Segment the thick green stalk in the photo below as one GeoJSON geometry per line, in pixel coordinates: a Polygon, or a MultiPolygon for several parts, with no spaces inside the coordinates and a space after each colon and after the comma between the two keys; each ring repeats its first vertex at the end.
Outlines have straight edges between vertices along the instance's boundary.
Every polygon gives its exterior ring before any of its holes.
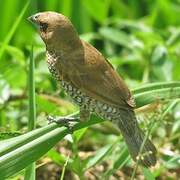
{"type": "MultiPolygon", "coordinates": [[[[28,78],[29,76],[28,82],[28,86],[29,98],[29,115],[28,126],[28,130],[31,131],[34,129],[35,129],[36,110],[35,93],[35,89],[34,72],[34,64],[33,51],[33,47],[32,45],[30,56],[29,69],[28,78]]],[[[35,162],[31,163],[26,169],[25,174],[25,180],[35,180],[35,162]]]]}

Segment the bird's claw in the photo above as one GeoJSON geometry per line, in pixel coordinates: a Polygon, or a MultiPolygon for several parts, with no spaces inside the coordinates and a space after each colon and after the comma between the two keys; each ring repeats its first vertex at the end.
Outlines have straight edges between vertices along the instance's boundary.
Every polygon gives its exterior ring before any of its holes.
{"type": "Polygon", "coordinates": [[[78,117],[55,117],[57,118],[50,116],[48,116],[47,119],[49,122],[49,124],[54,123],[61,125],[62,125],[68,128],[71,134],[73,133],[73,129],[74,123],[72,122],[76,122],[80,120],[79,119],[78,117]]]}
{"type": "Polygon", "coordinates": [[[56,123],[56,118],[53,117],[49,115],[47,118],[48,122],[48,124],[50,124],[54,122],[56,123]]]}

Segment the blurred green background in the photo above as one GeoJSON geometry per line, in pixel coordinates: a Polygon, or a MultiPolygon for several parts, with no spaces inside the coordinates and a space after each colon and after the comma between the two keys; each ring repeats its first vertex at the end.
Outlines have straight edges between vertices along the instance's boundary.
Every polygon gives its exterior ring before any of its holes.
{"type": "MultiPolygon", "coordinates": [[[[65,115],[74,112],[78,109],[66,95],[62,89],[58,86],[48,71],[45,59],[45,48],[43,43],[39,36],[35,27],[27,21],[27,17],[35,13],[42,11],[55,11],[66,15],[72,22],[76,28],[81,38],[95,46],[113,65],[117,71],[125,80],[131,89],[146,83],[157,82],[176,81],[180,80],[180,0],[71,0],[32,0],[26,9],[27,1],[15,0],[0,0],[0,107],[0,121],[1,139],[8,138],[27,131],[28,113],[28,66],[31,46],[34,46],[36,96],[37,119],[36,120],[37,128],[46,124],[46,115],[65,115]]],[[[162,124],[158,126],[153,135],[155,143],[159,149],[159,154],[160,162],[166,162],[165,165],[158,164],[152,171],[154,177],[159,177],[159,179],[176,179],[179,171],[178,156],[179,134],[178,130],[180,126],[180,106],[177,102],[167,114],[162,124]],[[176,159],[168,163],[172,158],[176,159]]],[[[84,153],[86,157],[89,151],[93,154],[97,149],[106,145],[112,141],[118,138],[116,130],[108,124],[96,126],[87,130],[82,139],[75,147],[79,149],[80,157],[84,153]]],[[[119,157],[116,155],[121,152],[121,148],[116,147],[116,154],[111,153],[104,158],[108,161],[99,162],[99,166],[95,167],[95,177],[101,175],[112,168],[112,163],[119,157]],[[97,168],[104,168],[102,171],[97,168]],[[108,160],[111,155],[112,159],[108,160]]],[[[121,169],[109,174],[115,178],[121,177],[118,172],[127,179],[131,171],[131,167],[128,163],[121,172],[121,169]]],[[[56,148],[57,151],[66,155],[72,145],[70,141],[63,141],[64,148],[56,148]]],[[[155,118],[170,104],[166,103],[158,108],[152,109],[148,114],[156,113],[155,118]]],[[[148,119],[149,115],[143,113],[138,116],[144,127],[147,122],[143,119],[148,119]]],[[[46,164],[55,161],[52,157],[47,155],[48,161],[42,159],[39,164],[46,164]]],[[[61,166],[54,165],[53,173],[61,171],[61,166]]],[[[44,172],[44,167],[40,166],[38,173],[40,178],[44,172]]],[[[124,154],[125,160],[128,156],[127,149],[124,154]]],[[[123,146],[123,139],[120,144],[123,146]]],[[[91,171],[88,172],[93,176],[91,171]]]]}

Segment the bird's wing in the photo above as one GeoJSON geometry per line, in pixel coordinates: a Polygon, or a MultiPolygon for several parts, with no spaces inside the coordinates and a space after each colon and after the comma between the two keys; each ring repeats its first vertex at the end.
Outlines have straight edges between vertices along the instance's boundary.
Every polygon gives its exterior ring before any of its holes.
{"type": "Polygon", "coordinates": [[[125,83],[123,81],[113,68],[112,66],[94,47],[87,43],[83,42],[84,50],[84,55],[83,64],[82,62],[78,64],[74,64],[76,71],[70,79],[73,84],[78,85],[78,86],[82,92],[83,92],[89,96],[94,98],[102,102],[113,105],[113,106],[125,108],[128,107],[134,107],[135,105],[133,99],[129,90],[125,83]]]}

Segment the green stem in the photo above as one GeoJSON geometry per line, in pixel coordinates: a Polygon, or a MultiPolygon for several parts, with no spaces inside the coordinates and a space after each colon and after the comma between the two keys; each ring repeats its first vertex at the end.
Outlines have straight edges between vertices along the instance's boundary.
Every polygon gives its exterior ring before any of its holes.
{"type": "MultiPolygon", "coordinates": [[[[34,73],[34,65],[33,50],[33,46],[32,46],[30,55],[29,70],[29,75],[28,73],[29,78],[28,80],[29,84],[28,88],[29,94],[29,115],[28,126],[28,130],[31,131],[34,129],[35,129],[36,110],[35,92],[35,88],[34,73]]],[[[35,162],[31,163],[26,169],[25,174],[25,180],[35,180],[35,162]]]]}

